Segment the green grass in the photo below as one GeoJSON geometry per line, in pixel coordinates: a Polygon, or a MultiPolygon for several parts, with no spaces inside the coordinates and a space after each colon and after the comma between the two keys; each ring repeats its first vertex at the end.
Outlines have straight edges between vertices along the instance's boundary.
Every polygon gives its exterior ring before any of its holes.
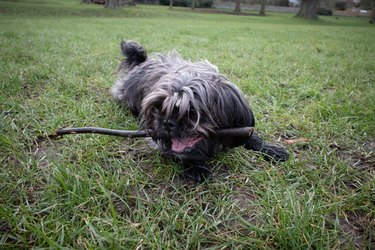
{"type": "Polygon", "coordinates": [[[296,19],[289,14],[269,13],[268,17],[203,14],[181,9],[170,11],[167,7],[139,6],[117,10],[106,10],[102,6],[80,4],[78,0],[20,0],[16,1],[0,1],[0,162],[0,248],[149,249],[230,249],[369,249],[374,246],[375,85],[375,28],[369,24],[367,19],[324,17],[312,22],[296,19]],[[161,158],[158,152],[151,149],[142,141],[92,135],[67,136],[59,140],[38,142],[37,136],[52,133],[56,128],[72,126],[96,126],[125,129],[137,129],[137,121],[112,101],[109,89],[115,79],[115,69],[120,59],[119,42],[124,38],[140,41],[151,53],[176,49],[185,57],[194,60],[207,58],[243,90],[253,108],[257,121],[257,131],[268,140],[307,138],[309,142],[287,145],[293,155],[289,162],[278,164],[265,163],[256,153],[239,148],[217,156],[211,163],[214,173],[212,180],[199,185],[186,184],[178,178],[180,167],[161,158]]]}

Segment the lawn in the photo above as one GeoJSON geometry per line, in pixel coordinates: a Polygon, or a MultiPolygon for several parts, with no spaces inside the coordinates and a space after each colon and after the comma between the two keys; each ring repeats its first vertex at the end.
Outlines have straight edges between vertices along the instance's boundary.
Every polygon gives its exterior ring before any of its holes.
{"type": "Polygon", "coordinates": [[[119,10],[108,10],[99,5],[80,4],[79,0],[0,1],[0,214],[0,248],[147,249],[367,249],[375,248],[375,152],[375,27],[362,18],[322,17],[317,21],[298,20],[289,14],[268,13],[267,17],[195,13],[187,9],[140,5],[119,10]],[[40,140],[60,127],[96,126],[120,129],[138,129],[137,120],[112,101],[109,89],[115,80],[115,69],[121,59],[119,44],[122,39],[138,40],[151,53],[176,49],[185,57],[193,60],[206,59],[219,67],[220,71],[241,88],[252,107],[257,120],[256,131],[269,141],[284,144],[293,155],[286,163],[268,163],[255,153],[239,147],[219,155],[210,162],[214,176],[207,182],[194,185],[180,179],[180,167],[164,159],[143,140],[94,135],[74,135],[55,140],[40,140]]]}

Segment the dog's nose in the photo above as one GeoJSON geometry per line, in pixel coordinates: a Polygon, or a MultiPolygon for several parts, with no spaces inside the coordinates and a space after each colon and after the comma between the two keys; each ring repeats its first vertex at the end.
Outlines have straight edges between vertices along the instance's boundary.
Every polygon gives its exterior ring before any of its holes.
{"type": "Polygon", "coordinates": [[[170,120],[164,120],[163,122],[163,126],[165,130],[169,131],[173,130],[176,126],[176,123],[174,121],[170,120]]]}

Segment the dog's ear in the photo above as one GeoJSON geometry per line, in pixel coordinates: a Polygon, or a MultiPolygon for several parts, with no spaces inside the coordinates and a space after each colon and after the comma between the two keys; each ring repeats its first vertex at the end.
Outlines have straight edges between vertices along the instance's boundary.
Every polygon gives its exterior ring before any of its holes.
{"type": "Polygon", "coordinates": [[[253,114],[248,103],[243,96],[240,90],[236,86],[225,79],[217,85],[217,90],[220,94],[214,102],[218,104],[212,106],[213,112],[215,115],[221,126],[226,128],[235,127],[255,126],[255,122],[253,114]]]}
{"type": "Polygon", "coordinates": [[[142,102],[141,115],[141,126],[145,128],[151,128],[155,126],[155,123],[157,119],[159,119],[163,103],[166,97],[164,92],[160,91],[162,92],[156,91],[158,92],[153,92],[148,95],[144,98],[142,102]]]}

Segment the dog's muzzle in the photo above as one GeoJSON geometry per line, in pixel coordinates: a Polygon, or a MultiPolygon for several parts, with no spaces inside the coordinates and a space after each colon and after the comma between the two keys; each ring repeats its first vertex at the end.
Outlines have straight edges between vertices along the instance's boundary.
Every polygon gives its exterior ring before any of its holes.
{"type": "Polygon", "coordinates": [[[164,119],[161,125],[161,132],[162,130],[161,137],[165,140],[170,140],[170,149],[173,153],[182,154],[189,151],[197,145],[203,138],[199,134],[193,133],[189,130],[190,133],[186,133],[186,130],[183,129],[183,126],[174,119],[164,119]]]}

